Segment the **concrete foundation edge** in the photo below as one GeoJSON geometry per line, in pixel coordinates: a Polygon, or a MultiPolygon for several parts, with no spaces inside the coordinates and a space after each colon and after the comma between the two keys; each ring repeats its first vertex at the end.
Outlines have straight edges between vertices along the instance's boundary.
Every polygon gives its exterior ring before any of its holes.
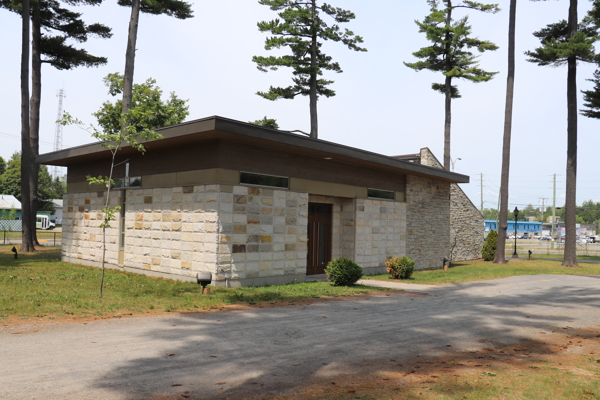
{"type": "MultiPolygon", "coordinates": [[[[222,281],[212,282],[212,286],[221,287],[233,287],[278,285],[305,282],[326,280],[326,275],[315,275],[295,274],[293,275],[288,275],[226,280],[222,281]]],[[[192,282],[196,281],[195,276],[185,276],[168,273],[128,267],[123,267],[110,263],[105,263],[105,268],[140,274],[153,277],[169,279],[180,281],[192,282]]],[[[99,268],[101,268],[101,263],[96,261],[80,259],[64,256],[61,257],[62,261],[65,262],[99,268]]],[[[373,267],[363,268],[363,275],[369,275],[382,274],[388,272],[385,266],[373,267]]]]}

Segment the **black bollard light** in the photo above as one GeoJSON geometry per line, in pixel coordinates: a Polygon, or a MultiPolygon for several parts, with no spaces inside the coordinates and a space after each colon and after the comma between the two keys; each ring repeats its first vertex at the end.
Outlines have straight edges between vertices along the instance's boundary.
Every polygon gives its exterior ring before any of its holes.
{"type": "Polygon", "coordinates": [[[199,283],[202,287],[202,292],[203,294],[210,293],[210,289],[207,289],[206,286],[210,284],[212,281],[212,274],[209,272],[201,272],[197,274],[196,279],[198,285],[199,283]]]}
{"type": "Polygon", "coordinates": [[[17,259],[18,257],[18,255],[17,250],[15,246],[14,245],[11,251],[14,253],[14,258],[17,259]]]}
{"type": "Polygon", "coordinates": [[[528,259],[531,260],[532,258],[531,259],[532,255],[532,251],[530,250],[528,251],[529,257],[528,259]]]}

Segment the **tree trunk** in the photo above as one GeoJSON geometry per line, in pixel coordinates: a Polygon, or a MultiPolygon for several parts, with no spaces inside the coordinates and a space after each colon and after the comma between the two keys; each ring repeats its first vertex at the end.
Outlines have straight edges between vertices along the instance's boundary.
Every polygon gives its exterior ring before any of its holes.
{"type": "MultiPolygon", "coordinates": [[[[578,266],[576,258],[576,185],[577,163],[577,94],[576,75],[577,69],[575,57],[569,57],[568,62],[567,101],[568,102],[567,147],[566,186],[566,195],[565,228],[566,234],[563,265],[569,267],[574,267],[578,266]]],[[[577,31],[577,0],[570,0],[568,34],[569,38],[573,37],[577,31]]]]}
{"type": "Polygon", "coordinates": [[[32,216],[31,212],[30,191],[30,178],[32,163],[30,147],[29,112],[29,41],[30,31],[29,27],[30,19],[30,4],[29,0],[23,0],[22,17],[22,45],[21,68],[20,80],[21,88],[21,190],[22,216],[22,237],[21,252],[30,252],[35,250],[32,239],[31,228],[31,220],[32,216]]]}
{"type": "MultiPolygon", "coordinates": [[[[105,269],[106,249],[106,226],[109,222],[108,215],[108,210],[110,203],[110,199],[111,187],[110,183],[112,180],[113,173],[115,160],[117,149],[112,150],[112,157],[110,171],[108,179],[107,193],[106,197],[104,213],[104,221],[102,227],[103,244],[102,251],[102,260],[101,267],[102,269],[101,278],[100,297],[103,298],[104,286],[105,269]]],[[[119,242],[120,237],[116,238],[119,242]]]]}
{"type": "MultiPolygon", "coordinates": [[[[134,73],[135,56],[137,36],[138,25],[140,10],[140,0],[133,0],[132,5],[131,18],[130,18],[128,38],[126,53],[126,61],[124,75],[124,84],[123,97],[122,114],[126,114],[131,107],[132,103],[133,77],[134,73]]],[[[121,124],[122,130],[128,125],[128,121],[124,120],[124,115],[121,124]]]]}
{"type": "MultiPolygon", "coordinates": [[[[452,77],[446,75],[445,82],[445,112],[444,135],[444,169],[450,171],[451,167],[450,141],[451,137],[451,112],[452,90],[451,81],[452,83],[452,77]]],[[[452,19],[452,4],[451,0],[447,0],[447,11],[445,24],[447,29],[445,36],[445,72],[448,72],[452,70],[450,55],[451,49],[451,43],[452,37],[449,29],[452,19]]]]}
{"type": "Polygon", "coordinates": [[[511,0],[510,6],[509,33],[508,60],[508,71],[505,110],[505,115],[503,141],[503,148],[501,178],[500,195],[500,205],[499,226],[497,226],[498,233],[496,241],[496,251],[493,263],[498,264],[502,264],[506,263],[505,256],[505,250],[506,232],[503,227],[507,227],[508,203],[509,171],[510,163],[510,153],[512,122],[512,113],[514,89],[515,63],[515,44],[516,22],[516,6],[517,0],[511,0]]]}
{"type": "Polygon", "coordinates": [[[451,99],[452,101],[451,92],[451,85],[452,77],[447,76],[445,79],[445,113],[444,136],[444,169],[450,171],[451,163],[450,147],[451,147],[450,141],[451,139],[451,99]]]}
{"type": "MultiPolygon", "coordinates": [[[[32,5],[32,89],[30,103],[30,139],[31,156],[34,160],[39,154],[39,132],[40,114],[41,92],[41,51],[40,47],[41,31],[40,0],[33,0],[32,5]]],[[[36,220],[38,204],[37,194],[38,190],[39,165],[34,162],[32,165],[32,172],[29,177],[29,184],[31,209],[33,217],[31,220],[31,226],[32,240],[35,245],[40,245],[37,239],[36,224],[36,220]]]]}
{"type": "Polygon", "coordinates": [[[309,95],[310,101],[310,117],[311,123],[310,138],[318,138],[318,128],[317,105],[317,41],[316,0],[312,0],[312,21],[311,58],[310,81],[310,91],[309,95]]]}

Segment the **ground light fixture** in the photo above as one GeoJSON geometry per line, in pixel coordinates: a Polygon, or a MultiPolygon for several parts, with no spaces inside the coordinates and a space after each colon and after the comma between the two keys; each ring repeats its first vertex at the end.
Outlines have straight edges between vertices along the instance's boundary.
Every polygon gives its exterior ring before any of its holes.
{"type": "Polygon", "coordinates": [[[198,285],[199,283],[202,287],[202,293],[206,293],[206,286],[210,284],[212,281],[212,274],[209,272],[201,272],[197,274],[196,279],[198,285]]]}
{"type": "Polygon", "coordinates": [[[515,240],[514,251],[512,257],[514,258],[518,258],[517,249],[517,224],[519,211],[517,207],[516,206],[514,210],[515,218],[515,240]]]}

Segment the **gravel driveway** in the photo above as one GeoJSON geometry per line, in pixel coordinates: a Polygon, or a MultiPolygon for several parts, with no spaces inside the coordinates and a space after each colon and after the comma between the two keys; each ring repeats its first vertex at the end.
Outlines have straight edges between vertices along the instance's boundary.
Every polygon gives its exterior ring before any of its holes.
{"type": "Polygon", "coordinates": [[[476,350],[482,347],[481,339],[501,343],[513,343],[534,338],[538,332],[564,327],[600,329],[600,277],[543,275],[516,277],[482,282],[421,288],[415,285],[416,294],[396,293],[368,298],[323,302],[306,305],[215,313],[179,314],[165,316],[56,325],[33,333],[15,334],[14,330],[0,329],[0,399],[145,399],[188,392],[189,398],[239,398],[245,395],[261,396],[288,390],[309,380],[328,379],[347,372],[355,372],[366,364],[377,365],[377,361],[392,358],[399,360],[417,355],[443,354],[449,344],[454,349],[476,350]]]}

